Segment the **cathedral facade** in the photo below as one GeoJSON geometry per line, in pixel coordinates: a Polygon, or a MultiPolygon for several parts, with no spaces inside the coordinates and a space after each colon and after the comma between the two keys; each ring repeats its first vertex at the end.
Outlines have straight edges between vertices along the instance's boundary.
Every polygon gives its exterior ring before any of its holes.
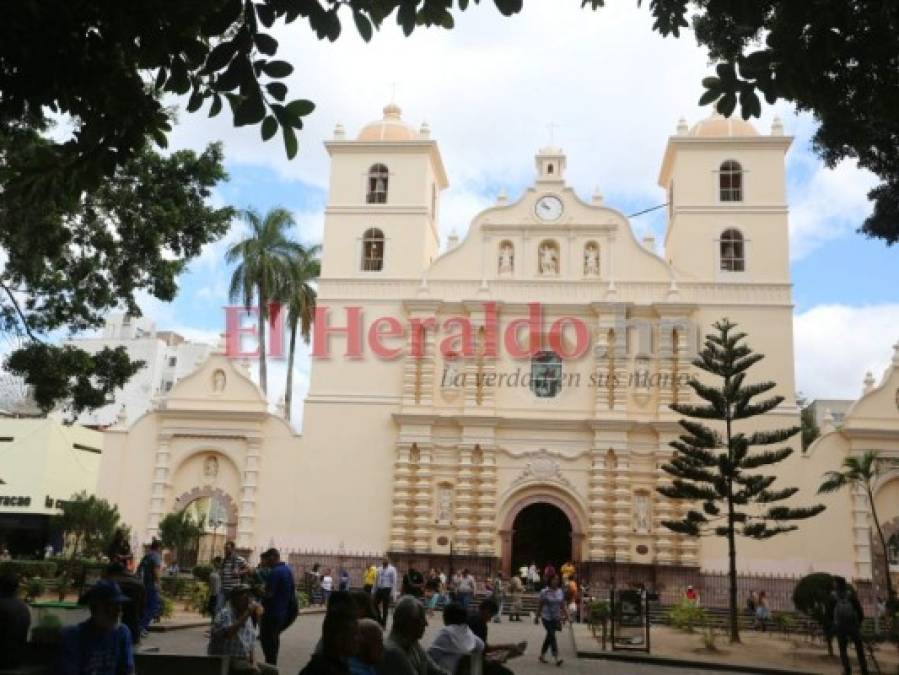
{"type": "MultiPolygon", "coordinates": [[[[426,124],[414,130],[393,104],[351,139],[340,125],[326,147],[332,160],[314,349],[301,437],[265,409],[264,399],[239,364],[215,353],[197,373],[186,378],[147,416],[108,433],[106,484],[143,534],[152,536],[162,515],[199,498],[218,500],[221,526],[243,546],[387,552],[402,558],[439,560],[452,556],[492,561],[507,573],[532,561],[627,564],[632,569],[726,569],[725,540],[677,536],[661,524],[684,513],[687,507],[658,494],[680,428],[669,404],[694,400],[686,379],[697,374],[691,363],[712,323],[726,316],[748,335],[748,344],[766,357],[749,372],[750,382],[773,380],[784,403],[764,417],[746,421],[739,431],[799,425],[795,394],[785,157],[792,140],[777,121],[765,135],[741,120],[713,116],[690,127],[682,121],[667,142],[657,181],[667,194],[667,231],[661,248],[651,239],[638,241],[627,218],[596,194],[586,200],[566,184],[566,156],[560,148],[544,147],[535,156],[533,184],[513,201],[501,194],[492,207],[476,215],[461,242],[452,237],[441,253],[438,231],[441,193],[449,184],[438,146],[426,124]],[[144,477],[140,489],[124,488],[124,475],[144,477]]],[[[870,580],[872,554],[869,516],[856,494],[815,495],[822,475],[860,447],[835,431],[804,453],[795,437],[793,456],[773,468],[782,487],[797,486],[796,504],[825,503],[826,512],[769,542],[739,541],[739,565],[744,573],[799,575],[818,569],[870,580]]],[[[899,459],[899,412],[894,401],[877,405],[876,446],[899,459]]],[[[886,401],[899,385],[895,368],[881,382],[886,401]]],[[[899,519],[899,499],[884,498],[885,519],[899,519]]],[[[893,467],[884,489],[899,491],[899,472],[893,467]]]]}

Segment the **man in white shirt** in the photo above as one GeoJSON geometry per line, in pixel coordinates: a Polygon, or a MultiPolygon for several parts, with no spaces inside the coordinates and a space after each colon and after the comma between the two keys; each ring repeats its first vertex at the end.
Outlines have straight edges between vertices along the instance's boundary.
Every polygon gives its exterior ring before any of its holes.
{"type": "Polygon", "coordinates": [[[375,603],[378,614],[379,621],[383,627],[386,627],[388,612],[391,600],[396,595],[397,583],[397,572],[394,566],[390,564],[389,559],[385,558],[382,561],[382,566],[378,568],[374,588],[373,588],[375,603]]]}

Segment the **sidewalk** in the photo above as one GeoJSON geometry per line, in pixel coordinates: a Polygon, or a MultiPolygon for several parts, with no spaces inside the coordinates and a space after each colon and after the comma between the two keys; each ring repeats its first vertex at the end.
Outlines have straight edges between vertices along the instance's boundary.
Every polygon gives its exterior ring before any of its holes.
{"type": "MultiPolygon", "coordinates": [[[[838,656],[828,657],[825,645],[810,642],[801,636],[785,636],[771,632],[742,631],[740,644],[730,644],[725,634],[717,633],[716,651],[705,649],[702,634],[698,631],[692,634],[656,624],[651,629],[651,653],[626,651],[603,651],[586,624],[575,624],[574,631],[579,658],[612,660],[696,668],[710,668],[734,672],[838,675],[842,672],[838,656]]],[[[897,672],[899,661],[895,649],[884,646],[875,652],[882,672],[897,672]]],[[[857,668],[856,661],[852,659],[853,669],[857,668]]]]}

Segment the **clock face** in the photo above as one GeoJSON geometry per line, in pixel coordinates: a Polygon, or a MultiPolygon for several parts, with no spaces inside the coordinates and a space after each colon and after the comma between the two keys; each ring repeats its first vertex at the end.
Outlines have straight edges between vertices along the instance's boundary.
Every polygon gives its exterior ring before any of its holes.
{"type": "Polygon", "coordinates": [[[564,209],[562,201],[556,196],[549,195],[541,197],[536,203],[535,212],[538,218],[545,221],[554,221],[561,217],[564,209]]]}

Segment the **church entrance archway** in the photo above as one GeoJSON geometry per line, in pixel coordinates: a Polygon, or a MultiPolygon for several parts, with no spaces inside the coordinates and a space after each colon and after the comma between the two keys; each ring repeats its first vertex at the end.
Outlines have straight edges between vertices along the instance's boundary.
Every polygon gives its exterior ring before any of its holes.
{"type": "Polygon", "coordinates": [[[565,495],[553,490],[542,490],[511,498],[512,507],[505,511],[499,532],[501,544],[503,574],[507,575],[518,571],[521,566],[536,562],[540,568],[551,562],[558,569],[565,561],[580,562],[585,534],[579,509],[565,495]]]}
{"type": "Polygon", "coordinates": [[[549,562],[557,569],[568,560],[572,558],[572,524],[560,507],[545,502],[539,502],[527,506],[521,510],[515,518],[512,528],[512,571],[535,562],[541,571],[549,562]]]}

